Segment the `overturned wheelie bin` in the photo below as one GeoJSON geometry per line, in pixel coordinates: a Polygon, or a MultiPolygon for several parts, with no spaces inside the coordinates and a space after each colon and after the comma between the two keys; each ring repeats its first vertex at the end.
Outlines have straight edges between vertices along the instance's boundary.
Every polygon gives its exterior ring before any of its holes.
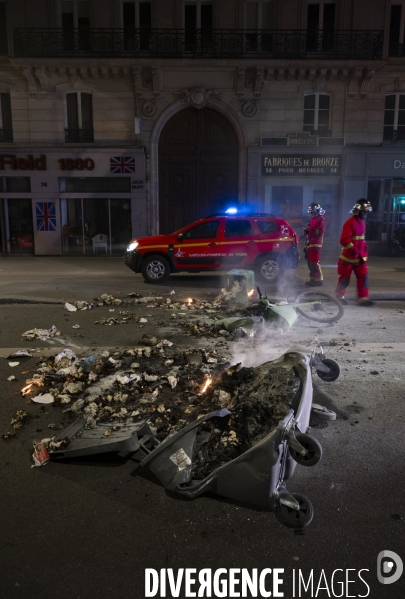
{"type": "MultiPolygon", "coordinates": [[[[323,451],[318,441],[308,433],[311,412],[316,412],[319,417],[332,420],[336,417],[334,413],[319,406],[313,406],[312,367],[324,381],[334,381],[339,375],[339,366],[335,361],[326,359],[322,352],[309,354],[305,349],[294,348],[269,364],[275,368],[284,368],[294,372],[297,380],[295,391],[288,400],[289,409],[270,432],[236,457],[226,462],[219,462],[209,448],[215,438],[223,437],[232,412],[225,408],[209,413],[186,426],[149,452],[144,444],[140,451],[144,456],[140,465],[149,467],[165,488],[185,497],[194,498],[209,491],[230,499],[248,503],[272,511],[280,522],[292,528],[302,528],[311,522],[313,515],[312,503],[303,495],[289,493],[285,482],[291,478],[297,465],[312,466],[319,462],[323,451]]],[[[232,430],[227,437],[231,448],[232,444],[232,430]]]]}

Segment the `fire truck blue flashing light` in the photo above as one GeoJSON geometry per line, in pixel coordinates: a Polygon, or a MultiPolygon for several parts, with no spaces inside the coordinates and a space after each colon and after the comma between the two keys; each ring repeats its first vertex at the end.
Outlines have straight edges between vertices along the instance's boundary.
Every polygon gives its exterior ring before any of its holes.
{"type": "Polygon", "coordinates": [[[237,214],[238,212],[237,208],[231,207],[226,210],[226,214],[231,215],[237,214]]]}

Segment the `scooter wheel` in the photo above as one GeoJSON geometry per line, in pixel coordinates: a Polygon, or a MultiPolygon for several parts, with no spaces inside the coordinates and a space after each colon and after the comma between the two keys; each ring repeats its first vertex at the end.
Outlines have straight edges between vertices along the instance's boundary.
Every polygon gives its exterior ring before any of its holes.
{"type": "Polygon", "coordinates": [[[321,459],[322,455],[322,447],[318,440],[314,437],[310,435],[304,434],[296,434],[296,439],[304,448],[308,452],[304,455],[302,455],[295,450],[290,447],[290,453],[292,458],[300,465],[309,467],[314,465],[318,463],[321,459]]]}
{"type": "Polygon", "coordinates": [[[317,375],[323,380],[327,382],[333,382],[339,377],[340,373],[340,368],[337,362],[333,360],[324,358],[326,359],[321,360],[323,364],[331,370],[328,372],[324,372],[317,369],[317,375]]]}
{"type": "Polygon", "coordinates": [[[314,512],[313,507],[308,498],[300,494],[293,494],[294,499],[299,503],[299,509],[295,510],[280,503],[275,506],[273,511],[276,518],[283,524],[294,529],[299,529],[309,525],[313,518],[314,512]]]}

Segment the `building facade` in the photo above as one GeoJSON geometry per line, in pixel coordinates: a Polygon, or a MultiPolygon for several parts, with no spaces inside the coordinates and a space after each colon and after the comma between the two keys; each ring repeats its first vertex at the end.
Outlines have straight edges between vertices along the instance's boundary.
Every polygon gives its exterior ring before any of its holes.
{"type": "Polygon", "coordinates": [[[0,0],[0,248],[4,254],[121,254],[131,237],[170,232],[200,217],[237,205],[285,217],[300,232],[300,225],[307,222],[307,206],[315,200],[325,208],[329,227],[324,241],[329,252],[337,254],[340,229],[356,199],[368,196],[374,208],[367,227],[371,251],[383,254],[395,230],[405,228],[405,0],[208,0],[0,0]]]}

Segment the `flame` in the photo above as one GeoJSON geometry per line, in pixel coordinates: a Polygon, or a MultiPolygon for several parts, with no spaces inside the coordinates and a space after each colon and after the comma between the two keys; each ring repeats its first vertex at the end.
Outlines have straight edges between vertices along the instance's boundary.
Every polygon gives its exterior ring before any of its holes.
{"type": "Polygon", "coordinates": [[[211,384],[212,383],[212,379],[211,378],[207,378],[207,379],[204,384],[204,385],[199,394],[201,395],[205,393],[207,389],[211,384]]]}
{"type": "Polygon", "coordinates": [[[247,294],[248,297],[252,297],[254,293],[254,289],[251,289],[247,294]]]}
{"type": "Polygon", "coordinates": [[[30,393],[31,389],[33,385],[33,383],[30,383],[30,384],[26,386],[21,390],[21,394],[24,396],[30,393]]]}
{"type": "Polygon", "coordinates": [[[188,300],[188,305],[191,305],[193,301],[193,299],[192,298],[188,298],[187,302],[188,300]]]}

